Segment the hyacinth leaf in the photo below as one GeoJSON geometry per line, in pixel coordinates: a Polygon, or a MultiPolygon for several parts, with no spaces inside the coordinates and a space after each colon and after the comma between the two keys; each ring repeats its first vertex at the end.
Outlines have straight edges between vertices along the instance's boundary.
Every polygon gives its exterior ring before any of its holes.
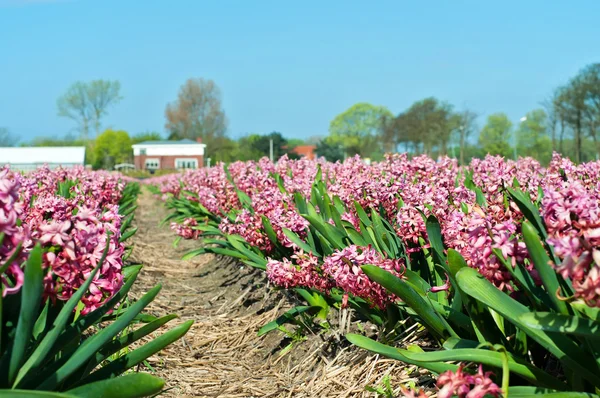
{"type": "Polygon", "coordinates": [[[285,236],[306,253],[311,253],[311,252],[316,255],[318,254],[313,247],[309,246],[308,244],[301,240],[299,236],[295,233],[287,228],[282,228],[283,232],[285,236]]]}
{"type": "Polygon", "coordinates": [[[371,220],[362,207],[356,200],[354,204],[355,209],[360,220],[365,226],[371,226],[372,222],[371,220]]]}
{"type": "Polygon", "coordinates": [[[50,301],[48,300],[45,305],[38,317],[34,326],[33,331],[33,336],[34,340],[38,340],[41,335],[43,334],[46,328],[48,313],[50,305],[50,301]]]}
{"type": "Polygon", "coordinates": [[[16,247],[12,252],[10,256],[6,259],[2,265],[0,265],[0,275],[4,273],[11,264],[14,263],[20,254],[22,249],[22,242],[19,242],[16,247]]]}
{"type": "Polygon", "coordinates": [[[560,288],[556,272],[550,265],[551,261],[540,241],[538,234],[531,223],[527,221],[522,224],[522,231],[525,243],[535,268],[538,272],[543,284],[551,299],[554,309],[562,314],[570,314],[565,302],[559,299],[556,294],[560,288]]]}
{"type": "Polygon", "coordinates": [[[547,233],[545,229],[544,224],[538,209],[531,201],[530,195],[522,191],[507,187],[507,190],[512,199],[517,205],[527,220],[532,223],[535,228],[540,235],[544,240],[547,238],[547,233]]]}
{"type": "Polygon", "coordinates": [[[75,395],[64,393],[44,391],[24,390],[8,390],[0,389],[0,396],[3,398],[76,398],[77,396],[75,395]]]}
{"type": "Polygon", "coordinates": [[[267,236],[275,246],[279,246],[281,244],[280,243],[270,221],[269,220],[266,216],[262,215],[261,218],[263,227],[267,235],[267,236]]]}
{"type": "Polygon", "coordinates": [[[184,336],[193,324],[193,320],[189,320],[166,332],[142,346],[114,360],[110,363],[97,370],[84,379],[77,384],[82,385],[120,375],[127,370],[137,365],[175,341],[184,336]]]}
{"type": "Polygon", "coordinates": [[[189,260],[199,255],[207,253],[207,248],[202,247],[202,248],[195,249],[188,252],[182,256],[182,260],[189,260]]]}
{"type": "MultiPolygon", "coordinates": [[[[129,292],[137,278],[142,266],[132,266],[132,272],[127,279],[126,282],[117,293],[116,293],[100,307],[88,314],[79,318],[73,323],[69,325],[57,340],[50,353],[51,356],[56,353],[74,339],[81,335],[84,331],[97,322],[107,313],[116,307],[116,305],[126,298],[129,292]]],[[[117,310],[117,314],[112,314],[116,317],[122,313],[117,310]]]]}
{"type": "Polygon", "coordinates": [[[173,319],[178,318],[174,313],[160,318],[158,318],[151,322],[117,339],[111,341],[103,346],[96,354],[94,358],[89,362],[84,371],[86,375],[94,369],[99,364],[111,355],[121,350],[158,329],[173,319]]]}
{"type": "Polygon", "coordinates": [[[65,393],[81,398],[107,398],[111,397],[130,398],[149,397],[158,393],[164,388],[164,381],[157,377],[144,373],[133,373],[112,379],[99,381],[78,387],[65,393]]]}
{"type": "Polygon", "coordinates": [[[531,302],[533,307],[538,309],[545,308],[552,308],[553,304],[547,291],[537,286],[530,273],[521,263],[517,263],[514,267],[504,256],[500,248],[493,248],[492,251],[497,258],[514,279],[515,282],[520,288],[531,302]]]}
{"type": "Polygon", "coordinates": [[[427,236],[429,240],[433,253],[436,258],[437,263],[441,265],[447,269],[446,259],[446,255],[444,253],[444,247],[441,228],[439,222],[435,216],[430,215],[426,220],[426,224],[427,236]]]}
{"type": "MultiPolygon", "coordinates": [[[[305,219],[310,222],[313,227],[334,247],[337,249],[341,249],[345,247],[345,245],[343,242],[344,235],[334,227],[329,224],[322,221],[318,218],[314,216],[307,214],[301,214],[305,219]]],[[[310,205],[309,207],[309,213],[310,211],[310,205]]]]}
{"type": "Polygon", "coordinates": [[[600,322],[584,318],[553,313],[545,312],[530,312],[520,315],[519,320],[525,323],[530,328],[553,333],[570,334],[586,338],[595,339],[600,339],[600,322]]]}
{"type": "Polygon", "coordinates": [[[406,354],[412,352],[408,350],[403,350],[387,345],[381,343],[359,334],[346,334],[345,337],[351,343],[359,347],[384,356],[389,358],[398,360],[411,365],[415,365],[426,369],[438,374],[448,371],[454,372],[458,369],[458,365],[443,363],[445,362],[426,362],[416,361],[406,356],[406,354]]]}
{"type": "Polygon", "coordinates": [[[345,213],[347,210],[346,206],[339,197],[340,196],[334,195],[333,198],[333,204],[336,208],[340,215],[345,213]]]}
{"type": "Polygon", "coordinates": [[[123,234],[124,230],[125,232],[131,224],[133,220],[134,216],[134,214],[130,214],[122,223],[120,229],[121,234],[123,234]]]}
{"type": "MultiPolygon", "coordinates": [[[[433,362],[456,361],[470,362],[477,363],[502,369],[504,361],[506,357],[504,353],[482,349],[457,348],[450,350],[445,350],[426,352],[406,352],[404,355],[411,360],[419,362],[433,362]]],[[[538,368],[527,363],[520,363],[509,357],[508,364],[510,372],[520,376],[532,383],[543,387],[554,388],[560,390],[565,390],[569,387],[558,379],[538,368]]]]}
{"type": "Polygon", "coordinates": [[[137,233],[138,228],[137,227],[135,228],[130,230],[121,235],[121,236],[119,239],[119,243],[125,242],[127,240],[137,233]]]}
{"type": "Polygon", "coordinates": [[[465,348],[474,349],[479,347],[480,343],[477,341],[458,338],[454,337],[449,337],[443,344],[443,348],[446,350],[461,349],[465,348]]]}
{"type": "Polygon", "coordinates": [[[303,195],[298,192],[297,192],[292,196],[294,196],[294,200],[296,207],[296,208],[300,214],[307,213],[307,204],[305,199],[303,195]]]}
{"type": "Polygon", "coordinates": [[[355,228],[350,226],[346,226],[345,228],[348,236],[352,243],[358,246],[367,246],[367,242],[363,237],[355,228]]]}
{"type": "Polygon", "coordinates": [[[508,388],[508,396],[511,398],[537,398],[541,396],[544,398],[600,398],[600,396],[591,393],[570,391],[566,392],[557,390],[539,387],[525,386],[514,386],[508,388]]]}
{"type": "Polygon", "coordinates": [[[303,313],[315,314],[321,310],[321,307],[317,306],[298,306],[289,310],[283,314],[273,321],[270,322],[261,327],[257,333],[257,336],[262,336],[274,330],[276,330],[281,326],[287,323],[291,323],[295,322],[295,317],[296,317],[303,313]]]}
{"type": "Polygon", "coordinates": [[[505,319],[524,331],[534,340],[555,355],[565,366],[583,377],[594,385],[600,388],[600,371],[593,357],[578,347],[571,339],[564,335],[553,334],[551,337],[544,332],[530,327],[519,319],[524,314],[530,312],[528,308],[502,292],[494,286],[475,270],[470,268],[462,268],[457,275],[457,280],[461,289],[467,294],[498,313],[505,319]]]}
{"type": "Polygon", "coordinates": [[[403,302],[417,313],[424,325],[437,337],[442,338],[452,336],[458,336],[450,326],[435,310],[429,302],[425,301],[423,297],[406,282],[387,271],[376,266],[370,265],[365,265],[361,267],[363,271],[369,278],[400,298],[403,302]]]}
{"type": "Polygon", "coordinates": [[[254,210],[252,205],[252,201],[250,197],[245,193],[242,191],[236,188],[236,192],[239,200],[243,207],[249,211],[250,211],[250,213],[254,214],[254,210]]]}
{"type": "Polygon", "coordinates": [[[88,361],[99,350],[127,327],[136,315],[140,313],[144,308],[151,303],[161,289],[160,283],[149,291],[137,301],[123,314],[112,323],[93,336],[87,339],[81,344],[68,361],[57,370],[38,387],[38,389],[47,390],[52,390],[62,383],[65,379],[88,361]]]}
{"type": "Polygon", "coordinates": [[[448,263],[451,274],[456,282],[455,287],[460,295],[464,306],[471,318],[478,334],[482,336],[484,341],[488,341],[497,344],[508,345],[505,337],[496,326],[495,322],[490,313],[481,302],[473,299],[462,290],[460,284],[457,279],[458,272],[462,269],[469,268],[465,260],[460,253],[453,249],[448,249],[448,263]]]}
{"type": "Polygon", "coordinates": [[[326,320],[330,309],[329,305],[325,299],[320,293],[316,292],[312,292],[312,293],[305,289],[300,288],[296,288],[295,291],[301,296],[305,299],[310,306],[319,307],[320,309],[316,317],[323,320],[326,320]]]}
{"type": "Polygon", "coordinates": [[[104,249],[102,257],[96,266],[82,285],[71,297],[64,305],[60,312],[54,321],[50,329],[22,367],[21,367],[13,384],[13,388],[18,387],[23,378],[31,371],[39,367],[45,359],[64,329],[75,308],[81,300],[91,284],[94,278],[100,269],[108,253],[109,245],[107,244],[104,249]]]}
{"type": "Polygon", "coordinates": [[[21,306],[17,328],[13,343],[8,376],[9,384],[13,382],[19,369],[25,360],[24,356],[27,345],[32,338],[32,334],[41,301],[43,289],[42,252],[39,242],[29,254],[24,272],[24,281],[21,292],[21,306]]]}

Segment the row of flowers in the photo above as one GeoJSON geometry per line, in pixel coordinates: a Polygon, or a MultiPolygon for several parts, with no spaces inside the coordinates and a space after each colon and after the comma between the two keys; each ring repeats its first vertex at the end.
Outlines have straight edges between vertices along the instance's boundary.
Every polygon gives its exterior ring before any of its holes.
{"type": "Polygon", "coordinates": [[[44,279],[44,298],[55,302],[68,300],[83,283],[101,259],[104,249],[108,244],[108,253],[101,270],[95,276],[88,293],[83,298],[84,314],[98,308],[122,286],[123,280],[122,270],[125,245],[120,241],[122,217],[119,213],[119,204],[126,183],[118,176],[103,172],[89,172],[82,168],[51,170],[47,168],[41,168],[27,175],[5,169],[0,172],[0,233],[4,236],[0,250],[0,262],[13,258],[2,278],[4,286],[3,295],[14,294],[19,291],[23,282],[22,262],[37,241],[45,248],[43,263],[46,273],[44,279]]]}
{"type": "MultiPolygon", "coordinates": [[[[600,216],[598,204],[600,189],[600,162],[577,165],[556,154],[547,168],[530,158],[513,161],[491,156],[473,160],[468,167],[459,167],[454,160],[445,157],[436,161],[425,156],[413,158],[395,154],[378,163],[366,165],[357,157],[341,163],[280,158],[276,164],[264,159],[257,162],[238,162],[156,179],[149,182],[158,186],[163,198],[174,211],[172,228],[181,238],[196,239],[203,235],[216,235],[226,239],[238,236],[254,252],[264,256],[265,261],[253,260],[251,265],[265,266],[268,278],[275,284],[285,288],[306,288],[329,296],[340,290],[343,294],[342,305],[347,305],[348,297],[362,299],[372,307],[382,310],[400,298],[364,272],[364,266],[375,266],[402,280],[407,280],[415,270],[422,277],[420,259],[432,266],[427,295],[447,290],[448,297],[439,302],[446,305],[459,294],[455,278],[447,268],[445,257],[450,251],[458,253],[467,266],[474,269],[498,289],[514,299],[523,301],[533,288],[549,288],[524,237],[523,225],[528,220],[535,223],[557,274],[569,282],[562,290],[550,292],[550,300],[577,301],[590,308],[600,306],[600,216]],[[432,220],[436,222],[444,252],[439,252],[431,232],[432,220]]],[[[469,396],[498,395],[499,388],[488,380],[489,389],[480,388],[469,396]]],[[[239,248],[247,261],[254,258],[252,253],[239,248]]],[[[220,253],[233,254],[240,246],[234,246],[220,253]]]]}

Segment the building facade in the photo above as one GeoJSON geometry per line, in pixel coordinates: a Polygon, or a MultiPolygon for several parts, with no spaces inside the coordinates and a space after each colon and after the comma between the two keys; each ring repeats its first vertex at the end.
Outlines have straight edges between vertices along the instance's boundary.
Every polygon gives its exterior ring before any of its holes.
{"type": "Polygon", "coordinates": [[[11,169],[25,172],[34,170],[42,166],[46,166],[52,169],[60,167],[67,168],[78,166],[84,166],[85,158],[85,146],[75,147],[0,147],[0,166],[9,166],[11,169]]]}
{"type": "Polygon", "coordinates": [[[136,169],[146,170],[150,171],[164,169],[170,170],[183,169],[194,169],[203,167],[204,163],[204,154],[206,145],[202,144],[200,140],[196,141],[186,139],[181,140],[146,141],[132,146],[134,155],[134,162],[136,169]]]}

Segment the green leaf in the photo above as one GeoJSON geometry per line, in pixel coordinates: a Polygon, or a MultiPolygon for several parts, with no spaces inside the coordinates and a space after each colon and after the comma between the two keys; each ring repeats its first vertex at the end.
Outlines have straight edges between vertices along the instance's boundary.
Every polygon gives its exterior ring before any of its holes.
{"type": "Polygon", "coordinates": [[[193,323],[193,320],[189,320],[170,330],[146,344],[113,361],[109,364],[97,370],[79,383],[80,385],[116,376],[137,365],[152,355],[160,351],[167,346],[185,335],[193,323]]]}
{"type": "Polygon", "coordinates": [[[283,314],[273,321],[269,322],[260,328],[257,334],[259,337],[271,331],[278,329],[278,327],[286,323],[295,322],[295,317],[303,313],[316,314],[322,308],[318,306],[298,306],[289,310],[283,314]]]}
{"type": "Polygon", "coordinates": [[[363,271],[370,279],[379,284],[400,298],[403,302],[417,313],[428,330],[438,337],[442,338],[450,336],[458,336],[450,326],[424,298],[415,291],[408,283],[385,270],[376,266],[370,265],[365,265],[361,267],[363,271]]]}
{"type": "Polygon", "coordinates": [[[164,381],[157,377],[144,373],[133,373],[119,377],[96,382],[84,385],[67,391],[67,393],[80,398],[111,398],[115,397],[126,398],[135,398],[152,396],[158,393],[163,389],[164,381]]]}
{"type": "Polygon", "coordinates": [[[600,339],[600,322],[584,318],[553,313],[545,312],[531,312],[520,315],[519,320],[526,324],[530,328],[554,333],[569,334],[592,339],[600,339]]]}
{"type": "Polygon", "coordinates": [[[569,313],[566,303],[557,297],[557,293],[560,288],[556,272],[550,265],[551,261],[540,241],[538,234],[530,222],[527,221],[522,224],[522,229],[523,237],[534,266],[538,272],[544,286],[549,295],[551,301],[555,310],[563,314],[569,313]]]}
{"type": "Polygon", "coordinates": [[[411,365],[415,365],[429,370],[435,373],[440,374],[449,370],[454,372],[458,369],[457,365],[442,363],[444,362],[433,363],[416,361],[406,356],[409,351],[407,350],[401,350],[394,347],[383,344],[364,336],[356,334],[348,334],[344,337],[351,343],[359,347],[384,356],[390,358],[398,360],[411,365]]]}
{"type": "Polygon", "coordinates": [[[330,309],[329,305],[323,295],[316,291],[312,292],[312,293],[305,289],[300,288],[296,288],[295,291],[303,297],[307,302],[311,306],[319,307],[320,310],[317,316],[319,319],[326,320],[330,309]]]}
{"type": "Polygon", "coordinates": [[[160,283],[145,294],[145,295],[129,307],[127,311],[119,317],[112,323],[84,341],[75,352],[71,358],[39,386],[39,389],[46,390],[53,390],[70,375],[89,360],[100,349],[128,326],[135,316],[151,303],[161,289],[160,283]]]}
{"type": "Polygon", "coordinates": [[[318,252],[317,254],[314,248],[313,248],[303,241],[300,238],[297,234],[290,230],[286,228],[281,229],[283,230],[284,235],[289,239],[296,245],[306,253],[312,253],[318,256],[318,252]]]}
{"type": "MultiPolygon", "coordinates": [[[[501,369],[503,366],[504,353],[489,350],[479,349],[459,348],[457,349],[416,353],[417,352],[409,352],[405,353],[406,357],[415,361],[424,362],[457,361],[472,362],[495,367],[501,369]]],[[[560,389],[564,390],[568,388],[564,383],[540,369],[527,363],[520,363],[509,357],[509,368],[511,372],[520,376],[526,379],[530,382],[545,387],[560,389]]]]}
{"type": "Polygon", "coordinates": [[[51,328],[25,363],[20,369],[12,387],[19,387],[19,384],[29,372],[39,367],[46,358],[59,336],[63,331],[67,322],[72,315],[73,311],[84,295],[87,291],[95,276],[101,267],[105,259],[110,245],[106,244],[102,257],[83,285],[78,289],[64,305],[62,309],[52,324],[51,328]]]}
{"type": "Polygon", "coordinates": [[[544,240],[547,238],[547,234],[544,225],[543,221],[540,215],[539,211],[536,207],[531,201],[529,194],[522,191],[507,187],[507,190],[512,199],[517,205],[527,220],[532,223],[535,227],[537,231],[544,240]]]}
{"type": "Polygon", "coordinates": [[[505,319],[526,332],[528,336],[547,349],[561,361],[565,367],[577,373],[595,385],[600,387],[600,371],[596,362],[592,356],[582,350],[570,339],[564,335],[557,335],[549,336],[545,333],[530,327],[519,318],[523,315],[530,312],[528,308],[502,292],[494,286],[475,270],[470,268],[462,268],[457,275],[457,280],[461,289],[467,294],[498,313],[505,319]]]}
{"type": "Polygon", "coordinates": [[[271,223],[267,217],[263,215],[261,217],[263,227],[268,237],[275,246],[279,246],[281,244],[280,243],[274,230],[271,223]]]}
{"type": "Polygon", "coordinates": [[[27,262],[24,273],[24,281],[21,292],[21,307],[19,315],[19,319],[13,343],[10,361],[8,378],[9,384],[13,383],[17,375],[19,369],[25,360],[25,354],[27,346],[32,338],[32,334],[41,301],[43,289],[42,250],[39,242],[30,253],[27,262]]]}
{"type": "Polygon", "coordinates": [[[119,243],[125,242],[127,240],[133,236],[137,232],[138,228],[137,227],[135,228],[130,230],[121,235],[121,236],[119,239],[119,243]]]}
{"type": "Polygon", "coordinates": [[[52,392],[46,391],[20,390],[8,390],[0,389],[0,396],[3,398],[74,398],[78,396],[65,393],[52,392]]]}

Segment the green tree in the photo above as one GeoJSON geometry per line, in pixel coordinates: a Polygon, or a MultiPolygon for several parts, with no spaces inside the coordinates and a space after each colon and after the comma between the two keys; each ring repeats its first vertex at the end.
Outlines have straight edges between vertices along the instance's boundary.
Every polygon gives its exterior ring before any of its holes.
{"type": "Polygon", "coordinates": [[[479,142],[481,147],[484,152],[494,155],[500,155],[508,158],[511,154],[510,135],[512,127],[512,124],[507,115],[503,113],[496,113],[488,116],[486,124],[481,131],[479,137],[479,142]]]}
{"type": "Polygon", "coordinates": [[[366,157],[377,151],[381,143],[381,136],[383,132],[383,127],[386,120],[394,116],[386,107],[373,105],[368,103],[357,103],[342,113],[338,115],[331,121],[329,131],[330,135],[328,139],[329,143],[341,145],[347,155],[352,156],[356,154],[366,157]]]}
{"type": "Polygon", "coordinates": [[[315,152],[318,157],[323,157],[329,161],[333,162],[340,161],[344,160],[344,149],[341,144],[337,143],[332,143],[330,139],[326,138],[317,142],[315,152]]]}
{"type": "Polygon", "coordinates": [[[548,134],[548,117],[545,111],[541,109],[536,109],[526,114],[526,120],[519,124],[517,132],[517,144],[519,156],[530,156],[535,158],[545,165],[551,160],[552,152],[552,141],[548,134]]]}
{"type": "Polygon", "coordinates": [[[131,163],[132,157],[132,144],[131,139],[126,131],[120,130],[117,131],[109,129],[98,136],[93,147],[94,159],[93,165],[95,169],[103,168],[104,169],[112,169],[116,164],[123,163],[131,163]]]}
{"type": "Polygon", "coordinates": [[[147,131],[149,132],[145,132],[139,133],[130,138],[133,145],[139,143],[146,141],[159,141],[164,139],[160,133],[151,131],[147,131]]]}

